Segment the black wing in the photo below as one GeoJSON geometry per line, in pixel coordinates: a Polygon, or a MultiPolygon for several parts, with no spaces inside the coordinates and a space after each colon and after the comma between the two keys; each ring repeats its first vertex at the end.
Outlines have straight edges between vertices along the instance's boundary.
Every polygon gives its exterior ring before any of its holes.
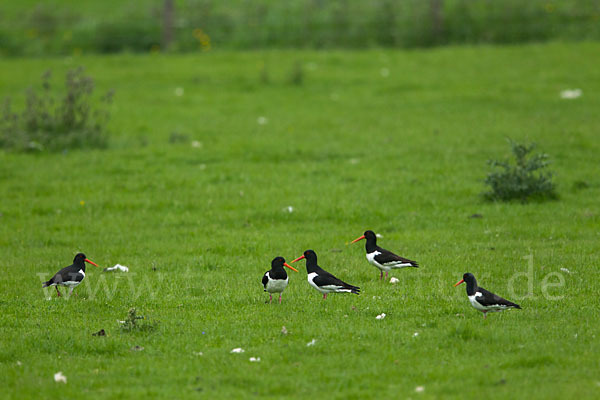
{"type": "Polygon", "coordinates": [[[476,297],[477,302],[486,307],[493,306],[499,306],[512,307],[520,309],[521,307],[517,304],[509,301],[493,293],[492,293],[479,286],[478,291],[483,295],[476,297]]]}
{"type": "Polygon", "coordinates": [[[267,275],[269,271],[268,271],[263,275],[262,282],[262,283],[265,289],[266,289],[266,286],[268,282],[268,278],[267,275]]]}
{"type": "Polygon", "coordinates": [[[388,263],[394,263],[399,262],[404,263],[408,263],[415,267],[418,267],[418,262],[414,261],[404,258],[393,253],[388,250],[382,248],[378,248],[377,251],[379,251],[381,254],[376,255],[374,258],[379,264],[384,265],[388,263]]]}
{"type": "Polygon", "coordinates": [[[360,289],[359,287],[348,284],[339,279],[333,275],[326,271],[321,269],[315,278],[313,278],[313,282],[318,286],[324,286],[333,285],[358,292],[360,289]]]}

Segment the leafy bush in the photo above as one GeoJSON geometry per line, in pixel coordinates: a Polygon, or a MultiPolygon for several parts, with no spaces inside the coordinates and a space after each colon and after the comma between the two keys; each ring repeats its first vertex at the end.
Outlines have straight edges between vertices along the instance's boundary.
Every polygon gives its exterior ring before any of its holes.
{"type": "MultiPolygon", "coordinates": [[[[41,95],[31,88],[27,89],[24,110],[20,113],[13,112],[11,98],[6,98],[2,107],[0,118],[0,147],[20,151],[39,150],[61,150],[69,148],[96,147],[104,147],[107,142],[106,124],[109,118],[109,113],[107,109],[101,107],[97,108],[93,106],[91,97],[94,89],[94,84],[92,78],[84,74],[83,67],[67,71],[65,85],[65,94],[58,95],[52,91],[50,79],[52,74],[48,70],[42,77],[42,90],[41,95]]],[[[112,101],[112,90],[102,97],[101,101],[105,106],[112,101]]]]}
{"type": "Polygon", "coordinates": [[[510,146],[515,159],[514,164],[507,161],[488,160],[492,170],[484,181],[492,190],[483,194],[488,200],[496,200],[507,201],[516,199],[524,202],[530,199],[543,199],[556,198],[555,185],[552,181],[552,172],[544,170],[549,164],[547,153],[530,154],[537,146],[533,143],[525,145],[509,140],[510,146]]]}

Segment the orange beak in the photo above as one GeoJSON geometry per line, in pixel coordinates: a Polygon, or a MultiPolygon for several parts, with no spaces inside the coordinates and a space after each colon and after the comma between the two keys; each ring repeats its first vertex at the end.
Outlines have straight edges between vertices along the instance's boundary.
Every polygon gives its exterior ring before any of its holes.
{"type": "Polygon", "coordinates": [[[460,281],[455,284],[454,283],[454,287],[455,287],[465,282],[464,279],[461,279],[460,281]]]}
{"type": "Polygon", "coordinates": [[[85,260],[84,258],[84,261],[93,265],[97,267],[99,267],[97,264],[86,258],[85,260]]]}
{"type": "Polygon", "coordinates": [[[296,269],[285,262],[284,261],[284,266],[285,266],[292,270],[296,272],[298,272],[296,269]]]}
{"type": "Polygon", "coordinates": [[[303,255],[301,256],[296,259],[290,262],[293,263],[305,258],[305,256],[303,255]]]}
{"type": "Polygon", "coordinates": [[[363,235],[353,240],[351,243],[354,243],[360,240],[365,239],[365,236],[363,235]]]}

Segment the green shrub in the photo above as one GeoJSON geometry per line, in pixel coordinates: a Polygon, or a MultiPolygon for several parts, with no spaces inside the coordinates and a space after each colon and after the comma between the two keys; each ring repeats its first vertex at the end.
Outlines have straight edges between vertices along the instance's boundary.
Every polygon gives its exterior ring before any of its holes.
{"type": "Polygon", "coordinates": [[[504,201],[517,200],[526,201],[532,199],[549,199],[556,198],[555,185],[552,181],[552,172],[545,170],[549,163],[547,153],[530,154],[537,146],[533,143],[526,145],[517,143],[509,139],[510,146],[515,159],[513,163],[506,161],[488,160],[492,170],[485,179],[485,183],[490,186],[491,190],[483,194],[487,199],[504,201]]]}
{"type": "MultiPolygon", "coordinates": [[[[0,147],[13,150],[22,151],[62,150],[70,148],[97,147],[104,147],[107,142],[106,124],[109,118],[109,113],[106,107],[94,107],[91,96],[95,87],[92,78],[84,74],[83,67],[67,71],[64,95],[57,94],[52,90],[50,79],[52,74],[48,70],[42,77],[42,90],[40,95],[31,88],[27,89],[24,110],[20,113],[13,112],[11,98],[6,98],[3,104],[0,117],[0,147]]],[[[101,97],[101,103],[105,106],[112,101],[112,91],[101,97]]]]}

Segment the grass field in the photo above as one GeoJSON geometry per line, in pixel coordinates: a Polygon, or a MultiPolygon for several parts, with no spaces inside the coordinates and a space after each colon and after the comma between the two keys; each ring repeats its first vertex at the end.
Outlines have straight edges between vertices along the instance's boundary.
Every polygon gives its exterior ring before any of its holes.
{"type": "Polygon", "coordinates": [[[554,44],[516,47],[452,47],[429,51],[297,52],[215,53],[179,56],[154,55],[0,60],[0,95],[15,95],[22,102],[24,89],[50,67],[58,77],[68,68],[84,64],[100,91],[116,88],[110,127],[113,133],[109,149],[45,154],[0,153],[0,268],[5,278],[0,281],[0,382],[3,398],[354,398],[598,398],[600,394],[599,298],[600,210],[599,204],[600,44],[554,44]],[[560,200],[541,203],[487,203],[481,199],[487,159],[508,157],[506,137],[539,143],[541,150],[551,155],[560,200]],[[307,284],[303,260],[298,273],[291,272],[283,304],[268,305],[259,280],[277,254],[290,261],[310,247],[318,253],[320,266],[362,289],[362,295],[330,295],[326,301],[307,284]],[[79,250],[104,268],[118,263],[129,266],[129,274],[109,274],[90,266],[78,297],[57,299],[54,292],[41,290],[41,281],[68,264],[79,250]],[[382,234],[381,245],[419,262],[422,268],[397,271],[398,285],[378,282],[378,271],[366,263],[363,243],[347,245],[367,228],[382,234]],[[464,287],[452,288],[467,270],[475,274],[484,287],[521,304],[523,309],[490,315],[486,320],[468,304],[464,287]],[[123,332],[119,323],[134,306],[149,328],[123,332]],[[297,61],[304,66],[303,84],[289,84],[289,75],[297,61]],[[570,100],[560,99],[561,90],[581,88],[584,96],[570,100]],[[62,370],[68,383],[54,383],[53,375],[62,370]],[[268,84],[260,80],[263,63],[271,78],[268,84]],[[91,336],[103,328],[108,336],[91,336]],[[246,352],[230,354],[238,346],[246,352]]]}

